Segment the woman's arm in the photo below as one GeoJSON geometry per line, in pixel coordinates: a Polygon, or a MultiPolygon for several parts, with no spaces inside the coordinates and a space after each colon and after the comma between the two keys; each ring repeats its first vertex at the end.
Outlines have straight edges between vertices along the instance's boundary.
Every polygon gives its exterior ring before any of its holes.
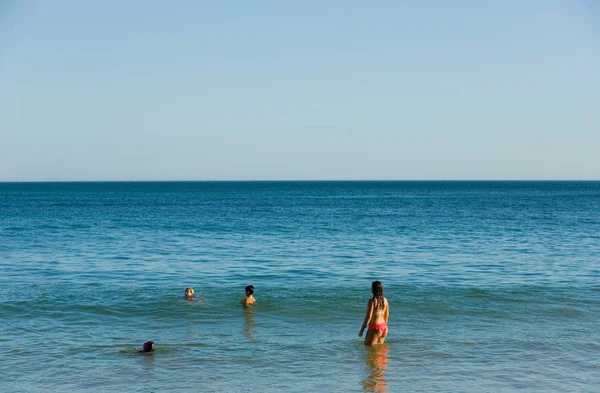
{"type": "Polygon", "coordinates": [[[388,322],[389,312],[389,303],[386,298],[386,305],[384,315],[385,324],[386,323],[388,322]]]}
{"type": "Polygon", "coordinates": [[[364,330],[367,326],[372,317],[373,309],[373,302],[371,298],[368,303],[367,311],[364,320],[363,324],[359,333],[359,337],[363,337],[362,336],[364,330]]]}

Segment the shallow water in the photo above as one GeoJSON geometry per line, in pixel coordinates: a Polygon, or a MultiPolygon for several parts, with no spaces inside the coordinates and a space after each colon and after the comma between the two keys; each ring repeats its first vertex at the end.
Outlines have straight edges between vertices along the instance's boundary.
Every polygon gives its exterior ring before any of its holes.
{"type": "Polygon", "coordinates": [[[600,279],[600,182],[178,182],[170,183],[0,183],[0,372],[3,392],[236,391],[429,391],[433,392],[564,391],[593,392],[600,386],[600,279]],[[382,281],[391,307],[389,340],[380,348],[365,348],[357,335],[374,278],[382,281]],[[238,305],[245,285],[254,284],[259,304],[247,310],[238,305]],[[155,355],[139,355],[135,349],[150,339],[158,344],[155,355]],[[197,298],[193,303],[182,299],[185,286],[195,287],[197,298]]]}

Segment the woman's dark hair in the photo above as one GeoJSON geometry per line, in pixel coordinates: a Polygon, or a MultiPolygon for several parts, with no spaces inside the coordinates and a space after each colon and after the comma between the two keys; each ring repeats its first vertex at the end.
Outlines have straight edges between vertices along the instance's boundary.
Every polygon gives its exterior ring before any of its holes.
{"type": "Polygon", "coordinates": [[[381,282],[379,281],[374,281],[372,284],[372,292],[373,296],[376,301],[376,307],[380,309],[382,309],[385,307],[385,303],[383,295],[383,286],[381,282]]]}
{"type": "Polygon", "coordinates": [[[248,285],[250,286],[246,286],[245,289],[246,293],[249,293],[251,296],[254,292],[254,286],[252,285],[248,285]]]}
{"type": "Polygon", "coordinates": [[[153,341],[148,341],[144,343],[143,346],[142,352],[154,352],[155,350],[155,345],[153,341]]]}

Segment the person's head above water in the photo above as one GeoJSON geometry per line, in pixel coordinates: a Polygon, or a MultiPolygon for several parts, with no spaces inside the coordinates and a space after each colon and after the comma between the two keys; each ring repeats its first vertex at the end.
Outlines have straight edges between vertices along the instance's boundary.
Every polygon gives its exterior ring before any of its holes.
{"type": "Polygon", "coordinates": [[[195,296],[194,289],[190,287],[186,287],[188,288],[185,288],[185,298],[188,299],[193,299],[195,296]]]}
{"type": "Polygon", "coordinates": [[[384,296],[383,295],[383,286],[381,282],[379,281],[374,281],[372,284],[372,293],[376,298],[384,296]]]}
{"type": "Polygon", "coordinates": [[[242,301],[243,306],[247,306],[256,302],[255,298],[252,296],[254,292],[254,287],[253,285],[249,285],[245,287],[245,297],[242,301]]]}
{"type": "Polygon", "coordinates": [[[148,341],[144,343],[141,351],[138,351],[142,353],[147,353],[154,352],[155,350],[155,343],[152,341],[148,341]]]}

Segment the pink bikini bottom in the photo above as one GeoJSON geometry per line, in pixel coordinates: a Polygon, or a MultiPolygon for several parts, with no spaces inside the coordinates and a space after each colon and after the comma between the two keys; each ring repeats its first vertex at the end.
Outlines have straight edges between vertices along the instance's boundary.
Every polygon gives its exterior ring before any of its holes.
{"type": "Polygon", "coordinates": [[[387,323],[381,323],[379,324],[373,324],[368,326],[368,330],[381,330],[383,335],[385,335],[388,327],[387,323]]]}

